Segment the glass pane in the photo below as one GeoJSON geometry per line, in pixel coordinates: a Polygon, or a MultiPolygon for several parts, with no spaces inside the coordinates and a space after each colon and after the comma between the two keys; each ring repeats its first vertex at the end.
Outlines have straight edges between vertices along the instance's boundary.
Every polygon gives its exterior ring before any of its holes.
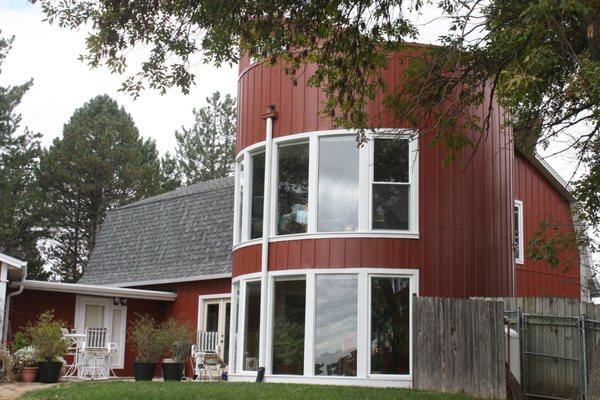
{"type": "Polygon", "coordinates": [[[409,278],[394,278],[379,277],[371,279],[371,374],[409,374],[409,320],[410,316],[409,303],[409,278]]]}
{"type": "Polygon", "coordinates": [[[209,303],[206,307],[206,319],[205,330],[211,332],[218,332],[219,314],[219,307],[220,307],[219,303],[209,303]]]}
{"type": "Polygon", "coordinates": [[[104,306],[101,305],[85,304],[84,328],[104,328],[104,306]]]}
{"type": "Polygon", "coordinates": [[[374,139],[374,182],[408,182],[409,178],[409,147],[408,140],[404,139],[374,139]]]}
{"type": "Polygon", "coordinates": [[[352,137],[321,138],[319,142],[318,195],[318,231],[355,231],[358,226],[358,195],[359,173],[359,151],[356,140],[352,137]]]}
{"type": "Polygon", "coordinates": [[[316,275],[316,325],[315,348],[315,375],[356,376],[357,370],[357,279],[356,275],[316,275]]]}
{"type": "Polygon", "coordinates": [[[244,175],[244,166],[243,162],[238,164],[239,178],[239,189],[238,196],[239,194],[238,203],[238,211],[237,232],[236,236],[238,242],[242,241],[242,235],[243,213],[243,209],[244,175]]]}
{"type": "Polygon", "coordinates": [[[265,158],[265,153],[254,155],[252,160],[252,190],[251,213],[251,239],[262,237],[263,225],[263,206],[264,190],[265,158]]]}
{"type": "MultiPolygon", "coordinates": [[[[116,343],[118,347],[118,353],[124,350],[122,347],[121,338],[123,326],[122,321],[122,309],[113,309],[112,321],[112,325],[110,333],[111,335],[111,342],[116,343]]],[[[112,364],[118,364],[120,360],[119,359],[120,354],[117,353],[117,356],[111,358],[112,364]]]]}
{"type": "Polygon", "coordinates": [[[243,369],[247,371],[256,371],[258,368],[259,344],[260,310],[260,282],[250,282],[246,284],[245,330],[244,331],[244,353],[243,369]]]}
{"type": "Polygon", "coordinates": [[[409,226],[409,185],[385,184],[373,184],[372,227],[374,229],[408,230],[409,226]]]}
{"type": "Polygon", "coordinates": [[[520,218],[519,217],[519,207],[515,205],[514,210],[514,237],[515,255],[516,259],[521,259],[520,248],[519,222],[520,218]]]}
{"type": "Polygon", "coordinates": [[[307,231],[308,215],[308,180],[309,146],[308,142],[294,145],[279,147],[278,190],[278,205],[277,234],[283,235],[297,233],[303,233],[307,231]]]}
{"type": "Polygon", "coordinates": [[[273,341],[273,374],[303,375],[304,369],[304,353],[306,285],[305,280],[282,281],[275,281],[275,294],[273,341]]]}
{"type": "Polygon", "coordinates": [[[238,324],[239,308],[239,295],[240,287],[238,281],[232,285],[233,287],[232,291],[233,315],[231,322],[233,324],[233,328],[234,336],[231,340],[231,346],[229,346],[229,342],[226,343],[226,346],[231,347],[232,357],[232,362],[229,366],[231,371],[237,372],[237,357],[238,355],[237,340],[239,333],[240,328],[238,324]]]}
{"type": "Polygon", "coordinates": [[[228,363],[229,349],[230,324],[231,307],[231,303],[227,302],[225,307],[226,307],[225,323],[224,342],[224,353],[223,359],[225,363],[228,363]]]}

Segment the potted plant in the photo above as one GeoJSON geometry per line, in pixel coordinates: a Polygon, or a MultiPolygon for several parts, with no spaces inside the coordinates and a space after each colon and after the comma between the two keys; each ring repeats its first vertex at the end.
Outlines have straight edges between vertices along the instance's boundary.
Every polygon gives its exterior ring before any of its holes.
{"type": "Polygon", "coordinates": [[[133,323],[129,335],[129,340],[132,344],[136,357],[133,367],[134,371],[134,377],[136,381],[152,381],[156,365],[162,353],[162,344],[157,336],[158,332],[158,327],[156,321],[148,315],[142,314],[136,314],[137,318],[133,323]]]}
{"type": "Polygon", "coordinates": [[[16,366],[20,371],[23,382],[30,383],[35,382],[37,375],[38,368],[37,365],[38,362],[37,351],[33,346],[27,346],[22,348],[21,348],[14,353],[14,355],[16,366]]]}
{"type": "Polygon", "coordinates": [[[27,332],[31,340],[31,344],[35,349],[38,362],[38,378],[41,383],[54,383],[58,381],[63,367],[63,361],[62,357],[67,351],[68,345],[63,336],[61,328],[66,325],[60,321],[54,319],[53,311],[47,311],[39,316],[37,322],[27,327],[27,332]]]}
{"type": "Polygon", "coordinates": [[[184,368],[186,359],[190,356],[190,352],[192,343],[191,339],[193,334],[189,325],[172,318],[171,318],[162,323],[159,330],[159,340],[163,346],[163,354],[167,354],[171,357],[163,359],[162,367],[164,380],[180,381],[184,375],[184,368]]]}

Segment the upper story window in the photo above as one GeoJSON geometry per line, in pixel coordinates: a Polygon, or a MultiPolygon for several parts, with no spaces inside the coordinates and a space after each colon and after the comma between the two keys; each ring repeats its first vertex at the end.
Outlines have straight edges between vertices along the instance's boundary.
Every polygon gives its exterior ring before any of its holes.
{"type": "Polygon", "coordinates": [[[300,142],[302,143],[287,144],[279,146],[278,151],[278,162],[277,167],[278,171],[277,200],[277,205],[276,234],[281,235],[303,233],[307,232],[308,222],[308,197],[309,175],[309,142],[300,142]]]}
{"type": "Polygon", "coordinates": [[[376,138],[373,142],[372,183],[372,229],[381,230],[409,230],[409,223],[410,184],[409,175],[409,139],[376,138]]]}
{"type": "Polygon", "coordinates": [[[523,218],[523,203],[519,200],[515,200],[514,211],[514,239],[515,257],[515,261],[520,264],[524,263],[524,241],[523,218]]]}
{"type": "Polygon", "coordinates": [[[252,174],[251,189],[252,193],[251,202],[251,213],[250,238],[253,239],[262,237],[263,231],[263,212],[265,176],[265,153],[263,152],[252,156],[252,174]]]}
{"type": "Polygon", "coordinates": [[[323,137],[319,139],[318,180],[318,204],[317,223],[319,232],[357,231],[358,225],[359,191],[359,149],[353,136],[342,136],[338,137],[323,137]]]}
{"type": "MultiPolygon", "coordinates": [[[[292,135],[273,139],[272,158],[270,212],[269,236],[277,236],[305,234],[318,236],[337,235],[403,235],[410,238],[418,238],[418,145],[411,132],[395,131],[393,135],[375,133],[369,135],[367,143],[363,146],[357,146],[355,133],[341,130],[292,135]]],[[[237,170],[236,208],[234,244],[262,237],[265,181],[265,155],[264,146],[256,145],[240,154],[237,170]]]]}

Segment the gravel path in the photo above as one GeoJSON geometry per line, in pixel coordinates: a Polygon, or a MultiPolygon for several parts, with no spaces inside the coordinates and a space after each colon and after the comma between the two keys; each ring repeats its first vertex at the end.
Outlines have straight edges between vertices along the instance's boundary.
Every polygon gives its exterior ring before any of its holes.
{"type": "Polygon", "coordinates": [[[15,400],[22,394],[29,391],[37,390],[54,386],[55,384],[29,383],[23,383],[20,382],[16,383],[6,383],[0,384],[0,400],[15,400]]]}

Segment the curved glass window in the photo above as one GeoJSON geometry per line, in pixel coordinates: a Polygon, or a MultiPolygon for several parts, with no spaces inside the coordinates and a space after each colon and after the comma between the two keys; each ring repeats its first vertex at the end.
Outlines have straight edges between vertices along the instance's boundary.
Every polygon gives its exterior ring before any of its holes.
{"type": "Polygon", "coordinates": [[[409,139],[390,139],[376,138],[373,145],[373,173],[372,196],[372,229],[381,230],[409,230],[409,199],[410,195],[409,172],[409,139]]]}
{"type": "Polygon", "coordinates": [[[341,136],[337,137],[321,137],[319,141],[318,179],[318,206],[317,223],[319,232],[357,231],[358,227],[359,183],[359,150],[354,136],[341,136]]]}
{"type": "Polygon", "coordinates": [[[371,324],[370,350],[371,354],[371,374],[409,374],[410,357],[409,328],[410,302],[409,279],[392,277],[371,277],[371,308],[370,312],[371,324]]]}
{"type": "Polygon", "coordinates": [[[337,275],[316,275],[316,309],[315,364],[315,375],[342,376],[357,376],[357,334],[358,308],[357,304],[358,294],[358,280],[356,275],[335,274],[337,275]]]}
{"type": "Polygon", "coordinates": [[[265,153],[262,153],[252,156],[252,190],[251,211],[251,215],[250,238],[253,239],[262,237],[263,231],[263,214],[265,166],[265,153]]]}
{"type": "Polygon", "coordinates": [[[259,346],[260,318],[260,313],[261,281],[254,281],[246,283],[245,310],[244,343],[243,354],[243,369],[247,371],[256,371],[258,368],[259,346]]]}
{"type": "Polygon", "coordinates": [[[273,374],[302,375],[304,371],[305,308],[306,296],[306,283],[305,278],[288,280],[276,280],[274,286],[273,342],[272,346],[273,352],[272,366],[273,374]]]}
{"type": "Polygon", "coordinates": [[[278,197],[276,226],[277,234],[282,235],[300,233],[306,233],[308,224],[308,188],[309,178],[308,174],[309,166],[309,142],[280,146],[278,150],[279,157],[278,164],[278,197]]]}

